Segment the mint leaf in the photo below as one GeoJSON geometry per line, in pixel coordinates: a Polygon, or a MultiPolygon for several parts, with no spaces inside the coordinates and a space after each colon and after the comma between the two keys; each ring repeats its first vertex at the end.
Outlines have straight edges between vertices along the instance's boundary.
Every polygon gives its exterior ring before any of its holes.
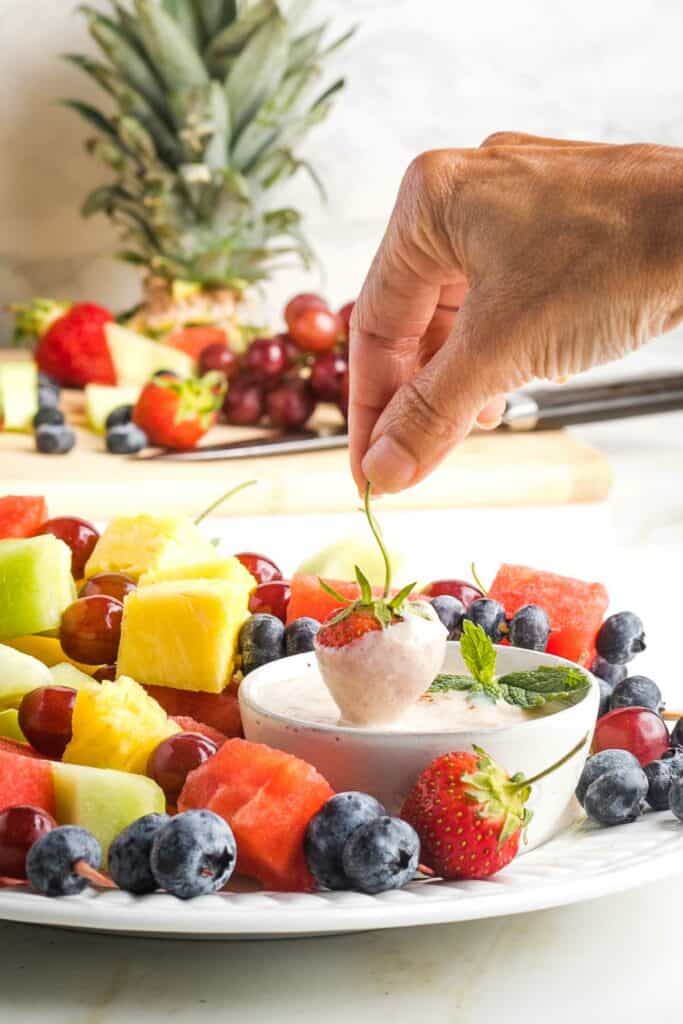
{"type": "MultiPolygon", "coordinates": [[[[476,681],[480,683],[483,689],[488,693],[487,687],[493,685],[496,661],[496,652],[490,639],[481,626],[476,625],[468,620],[464,620],[461,641],[461,654],[469,670],[476,681]]],[[[494,696],[490,692],[488,696],[494,696]]]]}
{"type": "Polygon", "coordinates": [[[450,674],[440,674],[435,678],[427,692],[433,694],[450,692],[451,691],[464,691],[471,690],[475,682],[473,678],[469,676],[450,674]]]}
{"type": "Polygon", "coordinates": [[[552,701],[560,701],[566,703],[573,703],[584,695],[590,684],[585,675],[579,669],[559,667],[542,667],[530,671],[509,673],[501,677],[498,682],[502,697],[509,703],[524,708],[538,708],[552,701]]]}

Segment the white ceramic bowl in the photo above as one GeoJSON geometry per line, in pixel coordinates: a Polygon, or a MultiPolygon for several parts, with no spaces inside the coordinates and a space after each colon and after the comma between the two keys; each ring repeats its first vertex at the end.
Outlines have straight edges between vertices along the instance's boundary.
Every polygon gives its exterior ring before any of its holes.
{"type": "MultiPolygon", "coordinates": [[[[473,744],[479,745],[511,774],[522,771],[528,778],[554,763],[586,737],[586,746],[560,768],[534,786],[528,806],[534,813],[528,831],[527,850],[547,840],[573,821],[578,809],[573,795],[588,749],[596,719],[599,697],[597,681],[586,672],[592,687],[578,703],[549,714],[536,713],[533,718],[499,728],[462,731],[414,732],[320,724],[301,717],[289,717],[269,710],[268,694],[303,674],[319,676],[314,654],[303,654],[263,666],[246,677],[239,690],[245,737],[291,753],[314,765],[337,791],[358,790],[374,794],[392,813],[396,813],[420,772],[436,757],[447,752],[472,749],[473,744]]],[[[568,665],[564,659],[510,647],[497,647],[497,670],[500,674],[544,666],[568,665]]],[[[465,671],[458,642],[449,642],[443,670],[460,674],[465,671]]]]}

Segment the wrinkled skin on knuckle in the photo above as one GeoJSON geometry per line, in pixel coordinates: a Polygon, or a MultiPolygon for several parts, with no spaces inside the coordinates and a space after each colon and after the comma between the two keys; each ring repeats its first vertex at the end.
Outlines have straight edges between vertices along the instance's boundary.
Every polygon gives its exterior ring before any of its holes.
{"type": "Polygon", "coordinates": [[[458,254],[454,251],[453,240],[463,188],[469,178],[467,151],[452,149],[427,151],[415,158],[409,166],[403,180],[396,209],[397,215],[397,227],[403,236],[411,239],[417,252],[423,256],[425,266],[433,274],[436,267],[441,283],[446,283],[459,264],[458,254]]]}

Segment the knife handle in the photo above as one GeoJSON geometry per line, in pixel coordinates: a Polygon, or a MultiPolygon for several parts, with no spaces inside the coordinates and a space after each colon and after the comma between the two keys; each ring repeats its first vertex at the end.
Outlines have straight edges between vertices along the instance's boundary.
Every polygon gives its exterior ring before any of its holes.
{"type": "Polygon", "coordinates": [[[504,425],[513,430],[545,430],[585,423],[626,418],[683,409],[683,374],[669,374],[658,376],[628,379],[615,382],[536,389],[532,392],[515,394],[509,397],[503,420],[504,425]]]}

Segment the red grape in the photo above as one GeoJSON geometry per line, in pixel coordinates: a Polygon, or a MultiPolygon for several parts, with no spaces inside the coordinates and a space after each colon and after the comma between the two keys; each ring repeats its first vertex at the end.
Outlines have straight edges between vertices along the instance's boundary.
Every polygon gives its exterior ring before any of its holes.
{"type": "Polygon", "coordinates": [[[306,358],[305,355],[287,332],[274,336],[281,341],[283,345],[287,359],[288,368],[300,365],[306,358]]]}
{"type": "Polygon", "coordinates": [[[670,746],[670,739],[667,726],[657,713],[649,709],[634,706],[616,709],[609,712],[598,720],[594,735],[593,744],[596,751],[611,749],[623,749],[632,753],[639,761],[642,766],[660,758],[670,746]]]}
{"type": "Polygon", "coordinates": [[[475,584],[459,579],[443,579],[431,583],[421,591],[425,596],[432,597],[443,595],[449,595],[455,597],[461,601],[466,608],[474,601],[486,596],[475,584]]]}
{"type": "Polygon", "coordinates": [[[283,374],[287,367],[289,361],[285,344],[279,337],[256,338],[250,345],[244,357],[244,368],[257,380],[267,382],[275,380],[283,374]]]}
{"type": "Polygon", "coordinates": [[[223,410],[228,423],[236,425],[253,425],[258,424],[264,413],[264,399],[262,386],[247,377],[237,379],[229,385],[223,406],[223,410]]]}
{"type": "Polygon", "coordinates": [[[320,401],[335,402],[340,402],[342,397],[342,385],[348,366],[348,361],[341,353],[331,351],[318,354],[313,363],[310,382],[314,394],[320,401]]]}
{"type": "Polygon", "coordinates": [[[182,732],[171,736],[160,743],[150,755],[147,767],[147,774],[159,784],[171,804],[175,804],[184,785],[188,774],[216,753],[217,747],[210,739],[198,733],[182,732]]]}
{"type": "Polygon", "coordinates": [[[269,420],[273,426],[281,428],[296,428],[303,427],[311,416],[315,409],[316,402],[309,385],[305,381],[294,378],[284,381],[266,395],[266,409],[269,420]]]}
{"type": "Polygon", "coordinates": [[[353,309],[355,305],[355,300],[347,303],[338,311],[338,315],[342,322],[346,338],[348,338],[350,334],[350,322],[353,309]]]}
{"type": "Polygon", "coordinates": [[[202,377],[206,372],[216,371],[221,372],[228,380],[232,380],[240,370],[240,360],[238,356],[228,345],[221,343],[214,343],[202,350],[199,359],[199,373],[202,377]]]}
{"type": "Polygon", "coordinates": [[[60,630],[60,643],[67,656],[77,661],[90,665],[113,664],[116,660],[119,646],[123,606],[121,602],[103,594],[96,594],[80,598],[67,607],[62,616],[60,630]]]}
{"type": "Polygon", "coordinates": [[[99,538],[100,534],[92,524],[78,517],[65,516],[51,519],[44,523],[38,532],[40,534],[52,534],[65,543],[72,550],[72,573],[75,579],[81,579],[86,564],[99,538]]]}
{"type": "Polygon", "coordinates": [[[313,293],[300,293],[292,298],[285,307],[284,314],[285,321],[290,329],[293,322],[299,315],[308,309],[321,310],[329,310],[327,302],[321,297],[313,293]]]}
{"type": "Polygon", "coordinates": [[[30,744],[40,753],[54,760],[60,760],[72,736],[72,717],[77,691],[71,688],[62,686],[44,686],[29,692],[23,697],[19,710],[19,725],[30,744]]]}
{"type": "Polygon", "coordinates": [[[294,340],[300,348],[307,351],[318,352],[330,349],[343,337],[344,329],[342,322],[338,315],[326,309],[314,309],[310,308],[305,310],[290,324],[290,332],[294,340]]]}
{"type": "Polygon", "coordinates": [[[33,844],[44,835],[56,827],[56,821],[45,811],[39,808],[27,805],[14,805],[0,812],[0,876],[17,880],[26,878],[26,857],[33,844]]]}
{"type": "Polygon", "coordinates": [[[132,578],[122,573],[112,573],[100,573],[91,577],[81,586],[79,597],[88,597],[99,594],[111,597],[122,602],[127,595],[137,589],[137,584],[132,578]]]}
{"type": "Polygon", "coordinates": [[[285,622],[286,620],[287,608],[291,594],[291,587],[289,581],[281,580],[274,581],[258,585],[250,596],[249,605],[249,611],[253,614],[265,613],[273,615],[285,622]]]}
{"type": "Polygon", "coordinates": [[[282,580],[282,573],[278,566],[271,559],[257,553],[249,552],[242,552],[234,555],[256,580],[258,584],[267,583],[276,580],[282,580]]]}
{"type": "Polygon", "coordinates": [[[103,665],[92,674],[92,678],[99,682],[110,681],[114,681],[117,677],[117,667],[115,663],[110,665],[103,665]]]}

